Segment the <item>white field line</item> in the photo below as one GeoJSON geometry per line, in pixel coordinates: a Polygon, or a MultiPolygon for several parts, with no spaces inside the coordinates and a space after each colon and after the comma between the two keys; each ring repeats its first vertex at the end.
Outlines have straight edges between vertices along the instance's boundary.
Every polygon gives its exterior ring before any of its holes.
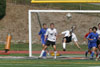
{"type": "MultiPolygon", "coordinates": [[[[11,66],[33,66],[46,67],[51,65],[43,65],[30,64],[0,64],[1,65],[6,66],[10,65],[11,66]]],[[[71,65],[52,65],[51,66],[55,66],[59,67],[63,66],[64,67],[69,66],[73,66],[71,65]]]]}

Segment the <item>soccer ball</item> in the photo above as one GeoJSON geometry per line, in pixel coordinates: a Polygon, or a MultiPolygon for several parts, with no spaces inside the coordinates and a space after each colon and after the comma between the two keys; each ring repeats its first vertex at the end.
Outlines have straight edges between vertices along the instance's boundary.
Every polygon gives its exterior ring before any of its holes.
{"type": "Polygon", "coordinates": [[[67,13],[66,16],[68,19],[71,19],[72,17],[71,13],[67,13]]]}

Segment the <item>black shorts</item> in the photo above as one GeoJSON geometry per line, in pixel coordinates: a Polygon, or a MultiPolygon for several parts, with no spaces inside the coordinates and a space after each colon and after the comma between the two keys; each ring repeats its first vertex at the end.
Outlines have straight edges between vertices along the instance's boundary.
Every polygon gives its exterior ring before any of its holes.
{"type": "Polygon", "coordinates": [[[68,43],[72,41],[72,36],[68,37],[64,37],[63,40],[63,42],[65,38],[66,39],[66,43],[68,43]]]}
{"type": "Polygon", "coordinates": [[[56,45],[56,42],[54,42],[47,40],[46,43],[47,46],[53,45],[51,46],[56,45]]]}
{"type": "Polygon", "coordinates": [[[98,46],[99,44],[100,46],[100,40],[97,40],[97,48],[98,46]]]}

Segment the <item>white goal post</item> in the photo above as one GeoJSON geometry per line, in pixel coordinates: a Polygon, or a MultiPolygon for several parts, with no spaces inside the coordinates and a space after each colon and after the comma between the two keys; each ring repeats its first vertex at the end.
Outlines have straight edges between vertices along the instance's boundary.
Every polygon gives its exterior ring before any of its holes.
{"type": "Polygon", "coordinates": [[[31,16],[32,13],[36,13],[41,12],[39,13],[43,12],[43,13],[47,12],[51,13],[50,12],[54,13],[56,12],[60,13],[58,12],[71,13],[100,13],[100,10],[29,10],[28,13],[28,17],[29,29],[29,57],[32,57],[32,31],[31,27],[32,29],[31,22],[32,24],[31,19],[32,21],[31,16]]]}

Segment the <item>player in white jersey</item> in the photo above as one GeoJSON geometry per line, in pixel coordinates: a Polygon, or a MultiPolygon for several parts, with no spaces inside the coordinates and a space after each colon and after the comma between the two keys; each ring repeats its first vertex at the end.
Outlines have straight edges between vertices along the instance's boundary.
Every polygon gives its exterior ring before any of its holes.
{"type": "Polygon", "coordinates": [[[68,43],[72,42],[73,39],[75,44],[79,49],[81,49],[80,46],[79,46],[77,41],[78,41],[76,36],[73,32],[73,31],[74,30],[72,26],[71,30],[67,30],[61,33],[60,35],[64,35],[63,42],[63,51],[66,51],[66,43],[68,43]]]}
{"type": "Polygon", "coordinates": [[[100,56],[100,23],[98,24],[98,28],[97,32],[99,36],[99,39],[97,41],[97,47],[99,51],[99,58],[100,56]]]}
{"type": "Polygon", "coordinates": [[[50,28],[47,29],[45,36],[46,45],[45,46],[41,52],[41,57],[43,53],[44,53],[48,46],[52,45],[52,46],[54,49],[54,59],[56,59],[56,52],[57,54],[56,47],[56,41],[57,35],[57,31],[54,27],[54,24],[52,23],[50,24],[50,28]],[[47,42],[46,40],[47,38],[47,42]]]}

